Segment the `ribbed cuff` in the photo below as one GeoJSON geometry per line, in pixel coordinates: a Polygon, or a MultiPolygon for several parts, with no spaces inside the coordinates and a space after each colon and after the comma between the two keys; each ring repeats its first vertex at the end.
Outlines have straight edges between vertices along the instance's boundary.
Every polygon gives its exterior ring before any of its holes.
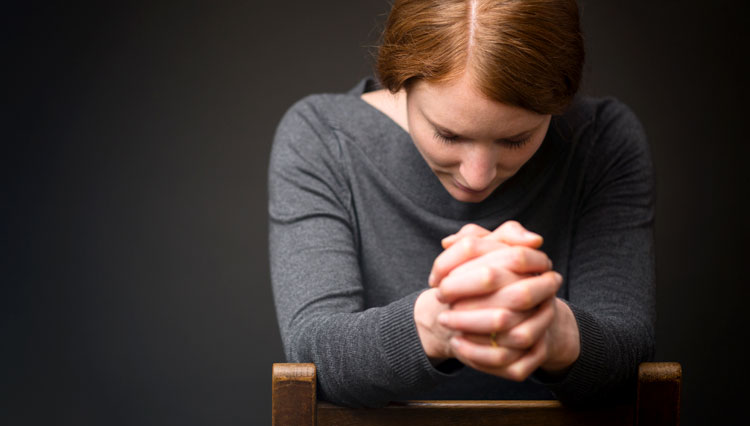
{"type": "Polygon", "coordinates": [[[551,376],[540,370],[534,374],[533,380],[546,386],[562,402],[573,405],[585,403],[586,401],[595,399],[602,384],[602,380],[607,378],[606,346],[601,328],[593,316],[571,304],[567,302],[576,319],[580,336],[580,353],[578,358],[563,377],[551,376]]]}
{"type": "Polygon", "coordinates": [[[414,319],[414,306],[417,298],[424,291],[419,291],[390,304],[383,311],[380,318],[378,334],[385,358],[387,363],[400,383],[402,391],[410,394],[428,389],[455,375],[442,372],[434,367],[430,362],[421,344],[414,319]]]}

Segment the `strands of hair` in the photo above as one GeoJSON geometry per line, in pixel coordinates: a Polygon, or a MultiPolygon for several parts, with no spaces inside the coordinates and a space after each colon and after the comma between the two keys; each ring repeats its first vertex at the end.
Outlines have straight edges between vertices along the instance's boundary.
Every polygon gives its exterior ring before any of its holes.
{"type": "Polygon", "coordinates": [[[471,54],[472,48],[474,45],[475,34],[477,23],[477,4],[478,0],[471,0],[469,7],[469,17],[468,21],[469,25],[468,50],[470,56],[471,54]]]}
{"type": "Polygon", "coordinates": [[[471,70],[478,90],[490,99],[545,114],[562,112],[572,99],[578,88],[585,56],[576,0],[493,1],[475,0],[395,0],[387,21],[377,60],[377,71],[382,85],[394,94],[420,78],[430,82],[446,82],[456,78],[467,70],[471,70]]]}

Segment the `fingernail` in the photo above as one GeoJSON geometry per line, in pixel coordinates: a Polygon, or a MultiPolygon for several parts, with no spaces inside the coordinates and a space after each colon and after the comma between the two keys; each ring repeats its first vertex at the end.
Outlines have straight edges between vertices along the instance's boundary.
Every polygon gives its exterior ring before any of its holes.
{"type": "Polygon", "coordinates": [[[447,325],[449,317],[448,319],[448,313],[443,312],[438,315],[437,319],[440,324],[444,326],[447,325]]]}
{"type": "Polygon", "coordinates": [[[525,238],[529,239],[541,237],[537,234],[529,231],[525,231],[524,234],[525,238]]]}
{"type": "Polygon", "coordinates": [[[450,340],[450,345],[455,348],[457,348],[461,346],[461,342],[455,337],[452,337],[450,340]]]}
{"type": "Polygon", "coordinates": [[[435,285],[435,274],[431,272],[428,278],[428,283],[430,287],[434,287],[435,285]]]}

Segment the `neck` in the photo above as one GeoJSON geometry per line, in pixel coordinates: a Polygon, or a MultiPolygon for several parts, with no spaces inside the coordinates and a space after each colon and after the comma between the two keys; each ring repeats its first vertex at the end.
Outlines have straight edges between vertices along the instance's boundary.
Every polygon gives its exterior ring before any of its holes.
{"type": "Polygon", "coordinates": [[[401,90],[395,94],[385,89],[369,92],[360,95],[362,99],[377,109],[390,118],[408,133],[407,104],[407,94],[405,90],[401,90]]]}

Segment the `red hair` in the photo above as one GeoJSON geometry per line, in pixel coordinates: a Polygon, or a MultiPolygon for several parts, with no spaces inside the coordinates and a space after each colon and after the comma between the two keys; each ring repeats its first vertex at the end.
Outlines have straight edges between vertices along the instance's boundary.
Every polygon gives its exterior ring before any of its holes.
{"type": "Polygon", "coordinates": [[[415,80],[437,83],[449,82],[468,71],[480,92],[490,99],[545,114],[561,113],[570,102],[578,89],[585,55],[576,0],[396,0],[389,15],[378,53],[376,68],[382,86],[395,93],[415,80]]]}

